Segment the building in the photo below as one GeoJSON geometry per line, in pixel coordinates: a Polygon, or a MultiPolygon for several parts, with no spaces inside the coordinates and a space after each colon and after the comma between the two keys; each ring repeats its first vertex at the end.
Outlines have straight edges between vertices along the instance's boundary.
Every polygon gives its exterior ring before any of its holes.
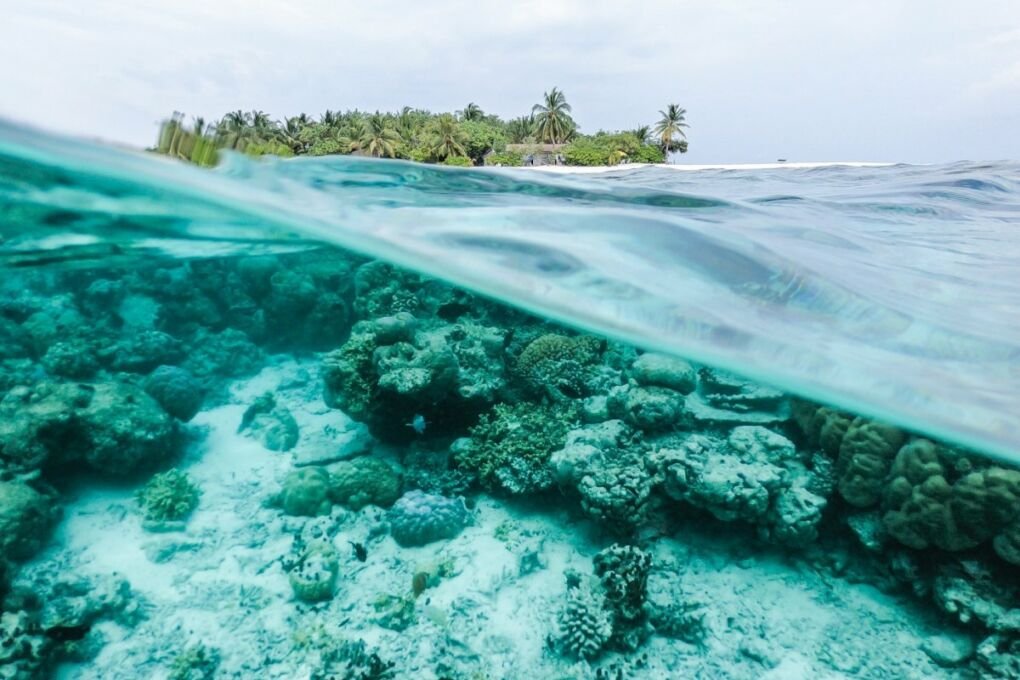
{"type": "Polygon", "coordinates": [[[506,144],[506,152],[511,153],[517,153],[524,157],[524,166],[553,165],[563,165],[562,149],[567,145],[564,144],[506,144]]]}

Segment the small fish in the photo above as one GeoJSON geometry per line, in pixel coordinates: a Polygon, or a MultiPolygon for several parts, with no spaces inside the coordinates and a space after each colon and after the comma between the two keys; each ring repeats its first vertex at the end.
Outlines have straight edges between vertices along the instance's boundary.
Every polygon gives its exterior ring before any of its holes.
{"type": "Polygon", "coordinates": [[[424,434],[427,424],[427,422],[424,416],[420,414],[416,414],[409,423],[405,424],[411,428],[419,435],[424,434]]]}
{"type": "Polygon", "coordinates": [[[365,545],[357,542],[349,541],[349,542],[353,549],[356,559],[361,562],[366,562],[367,558],[367,549],[365,545]]]}
{"type": "Polygon", "coordinates": [[[428,574],[423,571],[417,571],[412,578],[412,592],[414,597],[416,598],[424,592],[428,586],[428,574]]]}

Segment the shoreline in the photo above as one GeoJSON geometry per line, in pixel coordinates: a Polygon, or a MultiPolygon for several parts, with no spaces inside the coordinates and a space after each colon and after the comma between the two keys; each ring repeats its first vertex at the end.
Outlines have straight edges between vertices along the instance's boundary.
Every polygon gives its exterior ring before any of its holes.
{"type": "Polygon", "coordinates": [[[899,164],[892,162],[851,161],[823,161],[817,162],[750,163],[728,163],[708,164],[628,163],[609,166],[567,166],[563,165],[523,166],[511,168],[563,174],[591,174],[622,170],[634,170],[646,168],[661,168],[678,171],[733,170],[766,170],[787,168],[794,169],[808,169],[828,167],[851,167],[862,168],[889,167],[899,164]]]}

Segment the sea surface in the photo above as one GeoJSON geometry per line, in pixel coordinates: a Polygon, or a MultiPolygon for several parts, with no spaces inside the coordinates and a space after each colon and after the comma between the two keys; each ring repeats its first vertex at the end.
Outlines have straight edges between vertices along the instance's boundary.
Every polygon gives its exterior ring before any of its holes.
{"type": "Polygon", "coordinates": [[[237,156],[211,173],[146,153],[48,135],[0,122],[0,263],[8,267],[85,265],[145,256],[202,257],[322,241],[428,273],[565,324],[738,372],[791,392],[977,449],[1007,461],[1020,460],[1020,163],[997,162],[796,169],[680,171],[650,168],[581,176],[553,176],[518,170],[466,170],[392,161],[345,157],[254,162],[237,156]]]}
{"type": "Polygon", "coordinates": [[[1020,163],[700,169],[645,167],[572,174],[516,169],[464,169],[352,157],[253,160],[233,155],[211,171],[142,151],[59,137],[0,121],[0,680],[229,680],[439,680],[695,678],[746,680],[1009,680],[1020,676],[1020,205],[1020,163]]]}

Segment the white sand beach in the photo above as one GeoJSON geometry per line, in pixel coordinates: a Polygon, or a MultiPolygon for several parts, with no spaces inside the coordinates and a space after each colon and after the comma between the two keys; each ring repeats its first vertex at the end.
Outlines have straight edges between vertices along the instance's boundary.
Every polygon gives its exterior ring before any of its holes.
{"type": "Polygon", "coordinates": [[[592,174],[605,172],[634,170],[651,167],[679,171],[732,170],[746,170],[751,171],[777,169],[807,169],[827,167],[888,167],[898,164],[891,162],[854,161],[821,161],[819,162],[785,162],[763,163],[729,163],[709,164],[627,163],[610,166],[572,166],[554,165],[528,166],[521,169],[564,174],[592,174]]]}

